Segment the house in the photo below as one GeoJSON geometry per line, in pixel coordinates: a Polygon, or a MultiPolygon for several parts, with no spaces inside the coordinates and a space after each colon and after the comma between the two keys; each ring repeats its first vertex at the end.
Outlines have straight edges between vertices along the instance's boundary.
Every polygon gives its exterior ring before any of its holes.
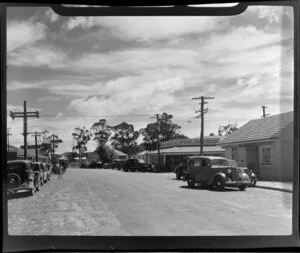
{"type": "MultiPolygon", "coordinates": [[[[189,156],[193,156],[200,155],[200,138],[190,138],[188,139],[177,139],[164,142],[161,142],[160,156],[162,160],[161,161],[165,168],[164,170],[173,171],[176,166],[181,163],[184,158],[189,156]]],[[[209,156],[213,155],[214,156],[220,156],[225,157],[225,150],[218,145],[223,137],[217,136],[205,136],[203,140],[203,154],[209,156]]],[[[158,150],[152,151],[144,151],[138,154],[137,157],[142,159],[148,162],[153,164],[157,164],[158,160],[158,150]]]]}
{"type": "Polygon", "coordinates": [[[257,174],[259,179],[266,180],[293,181],[293,141],[294,137],[293,132],[293,111],[284,113],[259,119],[251,120],[244,125],[239,129],[225,138],[220,142],[220,146],[225,149],[225,157],[237,161],[238,166],[246,166],[253,170],[257,174]]]}

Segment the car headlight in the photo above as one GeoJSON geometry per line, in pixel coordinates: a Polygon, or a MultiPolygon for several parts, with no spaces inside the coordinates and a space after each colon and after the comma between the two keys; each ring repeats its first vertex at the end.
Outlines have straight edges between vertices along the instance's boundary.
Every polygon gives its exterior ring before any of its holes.
{"type": "Polygon", "coordinates": [[[230,174],[232,172],[231,169],[227,169],[227,173],[230,174]]]}

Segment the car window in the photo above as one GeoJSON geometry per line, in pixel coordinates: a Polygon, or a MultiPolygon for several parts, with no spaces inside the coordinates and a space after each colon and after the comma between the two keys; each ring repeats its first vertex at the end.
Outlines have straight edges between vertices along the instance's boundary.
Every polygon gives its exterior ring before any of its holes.
{"type": "Polygon", "coordinates": [[[194,160],[190,159],[192,160],[188,160],[188,166],[193,166],[194,164],[194,160]]]}
{"type": "Polygon", "coordinates": [[[205,167],[209,167],[210,165],[210,160],[206,159],[203,159],[202,162],[202,166],[205,167]]]}
{"type": "Polygon", "coordinates": [[[194,160],[194,166],[196,167],[200,167],[202,162],[202,160],[194,160]]]}
{"type": "Polygon", "coordinates": [[[212,162],[212,166],[227,166],[228,164],[227,165],[227,160],[221,159],[213,159],[212,162]]]}

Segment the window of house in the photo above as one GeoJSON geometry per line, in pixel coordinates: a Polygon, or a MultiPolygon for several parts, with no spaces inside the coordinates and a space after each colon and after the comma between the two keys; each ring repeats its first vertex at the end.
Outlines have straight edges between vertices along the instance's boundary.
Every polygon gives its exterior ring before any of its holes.
{"type": "Polygon", "coordinates": [[[232,160],[238,161],[238,154],[237,147],[235,146],[231,148],[231,154],[232,160]]]}
{"type": "Polygon", "coordinates": [[[272,158],[271,151],[271,147],[263,147],[262,150],[262,163],[265,164],[272,164],[272,158]]]}

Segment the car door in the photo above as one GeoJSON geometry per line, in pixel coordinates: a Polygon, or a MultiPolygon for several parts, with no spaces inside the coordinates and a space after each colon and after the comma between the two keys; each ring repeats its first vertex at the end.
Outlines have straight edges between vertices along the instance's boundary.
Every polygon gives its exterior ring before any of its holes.
{"type": "Polygon", "coordinates": [[[212,176],[216,173],[214,169],[212,169],[211,164],[211,160],[207,158],[203,158],[202,161],[201,165],[202,169],[202,180],[206,182],[210,180],[212,176]]]}
{"type": "Polygon", "coordinates": [[[201,162],[203,160],[200,158],[196,158],[198,159],[194,159],[194,162],[192,168],[194,177],[195,177],[196,182],[202,181],[201,180],[203,172],[202,174],[201,162]]]}

